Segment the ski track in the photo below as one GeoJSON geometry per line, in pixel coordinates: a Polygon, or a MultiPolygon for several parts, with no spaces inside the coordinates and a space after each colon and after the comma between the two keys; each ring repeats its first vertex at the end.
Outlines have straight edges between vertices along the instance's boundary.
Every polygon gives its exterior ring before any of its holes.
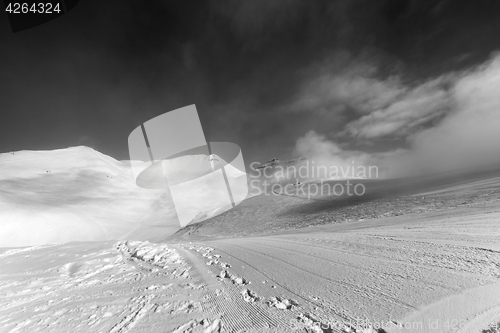
{"type": "MultiPolygon", "coordinates": [[[[443,225],[438,234],[431,230],[427,241],[420,240],[426,236],[424,227],[417,234],[407,230],[408,226],[392,228],[389,233],[383,230],[368,230],[336,234],[312,233],[267,237],[254,237],[213,241],[201,243],[200,247],[214,248],[213,252],[220,253],[219,262],[229,263],[230,269],[221,269],[213,258],[201,255],[215,275],[224,272],[222,280],[227,284],[227,289],[236,287],[231,282],[231,276],[241,276],[250,283],[237,289],[245,302],[259,308],[264,304],[273,304],[268,311],[281,320],[280,325],[289,325],[294,318],[307,325],[322,322],[340,324],[325,331],[337,332],[356,332],[355,327],[349,325],[359,319],[369,323],[383,323],[387,325],[386,332],[392,332],[404,316],[420,314],[423,309],[444,299],[450,299],[469,290],[484,295],[488,295],[479,287],[494,285],[500,277],[500,252],[486,247],[476,246],[481,237],[476,234],[455,236],[447,230],[449,223],[443,225]],[[283,304],[281,300],[293,300],[297,304],[290,307],[283,304]],[[249,300],[251,294],[256,295],[257,300],[249,300]]],[[[437,305],[438,309],[449,307],[448,316],[463,316],[462,320],[471,320],[469,326],[457,327],[441,327],[431,332],[452,332],[460,328],[464,332],[471,331],[470,326],[478,326],[479,318],[489,318],[481,321],[483,328],[496,323],[495,312],[500,305],[492,301],[490,308],[477,310],[478,305],[467,301],[458,301],[437,305]]],[[[482,216],[475,216],[467,222],[471,224],[481,220],[485,229],[496,230],[495,222],[499,215],[495,210],[486,222],[482,216]]],[[[468,223],[461,220],[462,227],[468,223]]]]}
{"type": "Polygon", "coordinates": [[[145,332],[285,332],[383,333],[404,332],[435,333],[474,333],[500,322],[500,253],[482,240],[482,232],[468,234],[463,232],[479,221],[482,229],[495,232],[500,215],[497,210],[486,215],[476,212],[450,229],[453,221],[442,224],[423,221],[417,232],[412,230],[418,223],[385,226],[338,232],[314,231],[262,237],[253,237],[178,244],[158,244],[136,241],[104,242],[75,245],[60,244],[5,250],[0,255],[0,332],[107,332],[112,333],[145,332]],[[438,322],[438,329],[408,327],[404,323],[438,322]],[[444,322],[448,317],[461,321],[450,326],[444,322]],[[371,326],[379,323],[386,324],[382,330],[371,326]]]}

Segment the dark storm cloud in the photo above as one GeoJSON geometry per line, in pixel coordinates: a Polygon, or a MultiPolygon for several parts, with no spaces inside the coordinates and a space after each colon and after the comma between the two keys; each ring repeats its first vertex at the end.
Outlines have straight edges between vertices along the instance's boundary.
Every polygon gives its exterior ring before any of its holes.
{"type": "MultiPolygon", "coordinates": [[[[2,68],[0,73],[4,86],[0,94],[3,129],[0,134],[0,151],[27,149],[47,149],[77,145],[81,137],[91,138],[97,149],[118,159],[127,159],[127,138],[130,131],[142,122],[170,110],[196,103],[208,140],[229,141],[240,144],[248,161],[291,155],[296,139],[311,130],[327,134],[342,130],[345,124],[370,113],[354,109],[358,104],[348,101],[343,112],[335,113],[303,106],[301,112],[289,112],[300,100],[306,88],[320,76],[335,77],[348,64],[375,64],[374,80],[385,83],[388,76],[397,74],[403,86],[416,80],[425,80],[484,61],[498,45],[499,26],[496,22],[500,12],[498,2],[485,0],[477,2],[393,0],[387,1],[354,0],[350,1],[241,1],[216,0],[212,1],[83,1],[68,14],[59,19],[34,29],[12,35],[5,22],[1,27],[0,59],[2,68]],[[341,53],[346,59],[335,66],[323,66],[341,53]]],[[[332,104],[341,105],[343,100],[334,100],[332,104]]]]}

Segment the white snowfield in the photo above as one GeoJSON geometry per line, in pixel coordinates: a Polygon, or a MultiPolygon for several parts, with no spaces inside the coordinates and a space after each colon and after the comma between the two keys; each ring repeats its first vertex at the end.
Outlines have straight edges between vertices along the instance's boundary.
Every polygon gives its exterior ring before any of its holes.
{"type": "MultiPolygon", "coordinates": [[[[137,186],[132,173],[131,162],[140,169],[150,166],[151,162],[133,161],[118,161],[91,148],[82,146],[49,151],[24,151],[0,154],[0,247],[37,245],[51,243],[75,241],[94,241],[124,239],[148,240],[153,241],[162,239],[178,230],[180,226],[177,213],[168,187],[157,189],[147,189],[137,186]]],[[[183,184],[176,186],[176,203],[179,213],[181,208],[183,213],[189,221],[201,216],[211,216],[222,209],[227,210],[228,192],[218,195],[211,194],[209,203],[203,196],[203,187],[210,186],[211,177],[206,177],[196,182],[197,190],[182,191],[183,184]],[[186,193],[191,193],[191,197],[186,199],[186,193]]],[[[182,181],[210,172],[196,169],[196,165],[205,165],[210,163],[198,163],[200,156],[189,156],[164,163],[170,171],[169,179],[174,183],[177,178],[182,181]]],[[[229,165],[226,169],[230,184],[240,184],[243,180],[246,189],[246,181],[243,173],[229,165]]],[[[241,199],[246,196],[246,192],[239,193],[233,191],[233,197],[241,199]]],[[[217,163],[223,163],[219,157],[217,163]]]]}
{"type": "Polygon", "coordinates": [[[165,190],[148,190],[138,187],[135,183],[129,165],[102,154],[90,148],[84,146],[50,151],[23,151],[11,153],[1,153],[0,158],[0,246],[22,246],[73,241],[92,241],[129,238],[154,240],[155,237],[174,232],[179,226],[169,222],[175,212],[166,199],[169,195],[165,190]]]}
{"type": "MultiPolygon", "coordinates": [[[[106,219],[116,222],[111,213],[101,220],[90,202],[83,218],[92,217],[117,235],[131,239],[118,241],[70,242],[63,238],[58,243],[14,248],[0,248],[0,332],[158,332],[288,332],[385,333],[404,332],[435,333],[495,333],[500,331],[500,194],[496,177],[476,183],[460,179],[461,187],[453,184],[438,187],[449,194],[480,187],[482,192],[467,192],[470,198],[477,196],[476,202],[452,208],[412,214],[306,227],[263,236],[203,240],[194,237],[167,243],[135,240],[133,236],[142,235],[141,227],[129,219],[126,225],[137,231],[114,231],[114,226],[105,224],[106,219]]],[[[2,204],[42,210],[57,204],[62,197],[33,195],[23,181],[11,182],[16,172],[22,172],[20,162],[18,170],[1,176],[2,204]],[[20,194],[16,200],[6,201],[6,193],[14,193],[16,187],[20,194]]],[[[81,187],[64,207],[73,207],[74,196],[96,196],[95,189],[81,187]]],[[[122,219],[135,211],[122,203],[114,212],[122,219]]],[[[98,184],[106,181],[98,171],[91,179],[98,184]]],[[[251,216],[258,221],[265,214],[257,208],[251,216]]],[[[110,172],[110,164],[104,158],[101,171],[110,172]]],[[[420,192],[439,200],[436,190],[420,192]]],[[[148,222],[143,224],[146,230],[155,230],[148,222]]],[[[53,174],[63,175],[54,165],[53,174]]],[[[39,185],[39,189],[49,185],[49,181],[39,185]]],[[[65,187],[60,193],[70,193],[65,187]]],[[[135,209],[143,209],[137,203],[135,209]]],[[[27,224],[24,232],[30,232],[27,224]]]]}
{"type": "Polygon", "coordinates": [[[500,321],[500,250],[499,235],[500,207],[491,204],[483,207],[466,207],[453,210],[306,228],[278,235],[177,244],[158,244],[138,241],[73,243],[1,250],[0,255],[0,332],[328,332],[436,332],[491,333],[500,321]]]}

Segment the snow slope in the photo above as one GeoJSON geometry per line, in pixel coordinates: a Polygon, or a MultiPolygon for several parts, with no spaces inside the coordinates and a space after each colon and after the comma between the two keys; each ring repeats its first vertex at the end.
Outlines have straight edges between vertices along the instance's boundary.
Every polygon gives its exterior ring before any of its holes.
{"type": "Polygon", "coordinates": [[[71,148],[49,151],[23,151],[12,153],[4,153],[0,155],[0,247],[11,246],[22,246],[73,241],[91,241],[128,238],[153,240],[176,231],[179,226],[175,222],[175,214],[167,189],[156,190],[142,189],[136,185],[128,163],[121,162],[87,147],[80,146],[71,148]]]}
{"type": "Polygon", "coordinates": [[[247,184],[245,173],[230,165],[216,155],[211,156],[216,172],[212,172],[210,156],[204,155],[187,155],[160,162],[151,167],[151,162],[133,161],[118,161],[91,148],[82,146],[50,151],[24,151],[0,154],[0,246],[22,246],[73,241],[93,241],[132,238],[138,240],[159,240],[173,233],[191,221],[196,222],[232,208],[220,169],[223,165],[236,204],[247,196],[247,184]],[[132,164],[135,171],[148,169],[138,181],[138,186],[132,172],[132,164]],[[166,172],[168,179],[168,185],[163,178],[166,172]]]}
{"type": "MultiPolygon", "coordinates": [[[[399,332],[438,333],[497,333],[500,322],[500,196],[498,172],[493,172],[427,183],[389,200],[382,201],[378,196],[368,196],[365,201],[311,200],[280,195],[271,197],[259,196],[248,200],[239,208],[169,238],[169,243],[153,243],[133,240],[116,242],[84,242],[14,248],[0,248],[0,332],[15,332],[234,332],[394,333],[399,332]],[[339,213],[346,216],[339,220],[309,226],[313,219],[339,213]],[[253,236],[234,237],[243,229],[253,236]]],[[[131,239],[137,234],[129,233],[131,239]]]]}
{"type": "Polygon", "coordinates": [[[412,332],[427,333],[480,333],[500,322],[500,252],[499,207],[496,203],[477,208],[463,207],[459,209],[349,223],[310,227],[273,236],[240,238],[177,244],[158,244],[136,241],[79,243],[0,250],[0,331],[5,332],[136,332],[293,332],[378,333],[412,332]]]}

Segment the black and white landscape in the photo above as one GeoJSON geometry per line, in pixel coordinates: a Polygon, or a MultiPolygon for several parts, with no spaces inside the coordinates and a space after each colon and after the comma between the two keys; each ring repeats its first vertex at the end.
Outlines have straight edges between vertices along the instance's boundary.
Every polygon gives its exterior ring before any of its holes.
{"type": "Polygon", "coordinates": [[[179,332],[500,333],[500,41],[500,4],[495,1],[402,0],[316,1],[150,1],[138,2],[81,0],[71,11],[53,21],[13,34],[7,22],[0,24],[0,124],[0,332],[179,332]],[[195,103],[206,142],[232,142],[241,148],[246,174],[215,153],[191,153],[171,158],[131,160],[127,138],[133,129],[160,115],[195,103]],[[152,165],[148,180],[163,179],[168,168],[172,184],[198,178],[197,187],[176,197],[168,186],[145,188],[134,173],[152,165]],[[215,182],[201,177],[224,168],[225,190],[232,184],[248,190],[245,200],[227,205],[228,193],[207,197],[215,182]],[[179,203],[183,204],[186,223],[179,223],[179,203]]]}

